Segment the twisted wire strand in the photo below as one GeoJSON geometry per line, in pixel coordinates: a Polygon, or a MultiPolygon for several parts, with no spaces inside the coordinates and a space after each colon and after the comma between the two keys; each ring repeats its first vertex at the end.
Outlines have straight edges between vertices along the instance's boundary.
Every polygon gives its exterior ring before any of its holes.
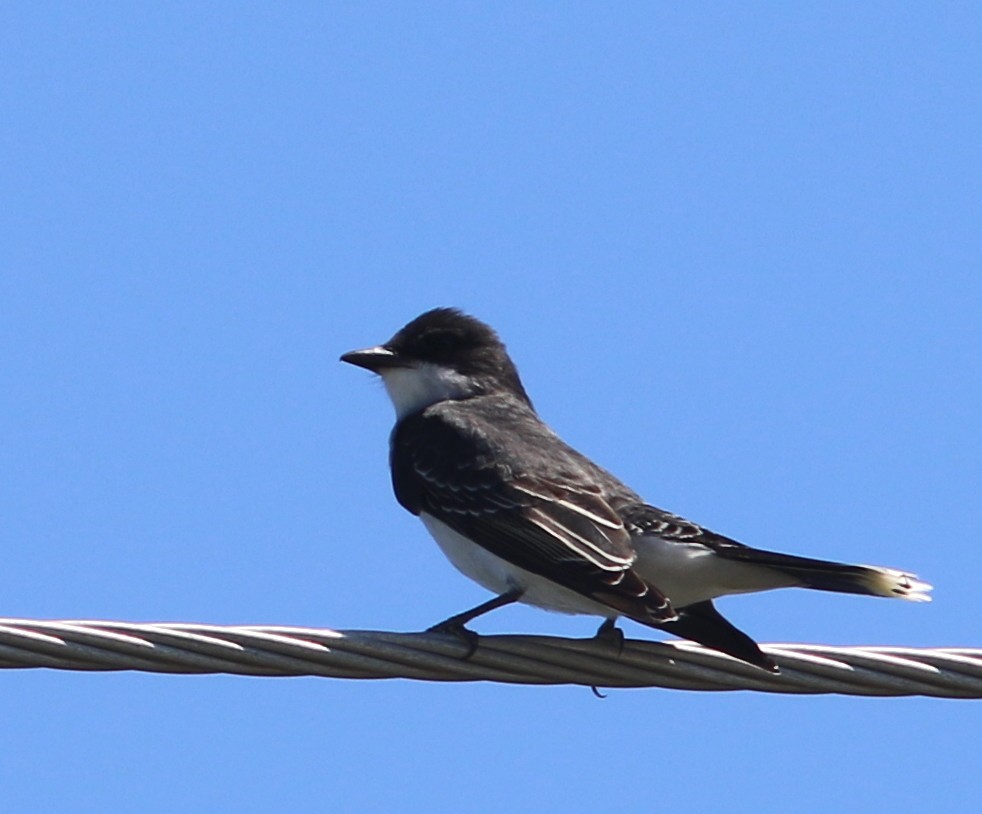
{"type": "Polygon", "coordinates": [[[621,648],[607,640],[511,635],[481,636],[472,654],[467,643],[443,632],[403,633],[275,626],[225,626],[189,623],[134,623],[113,621],[0,619],[0,668],[47,668],[89,671],[132,670],[161,673],[221,673],[256,676],[314,676],[355,679],[402,678],[433,681],[485,681],[545,685],[568,684],[609,687],[655,687],[704,691],[751,690],[775,693],[982,698],[982,649],[960,648],[853,647],[801,644],[772,644],[762,646],[780,665],[781,673],[774,676],[718,652],[687,641],[660,642],[625,640],[621,648]]]}

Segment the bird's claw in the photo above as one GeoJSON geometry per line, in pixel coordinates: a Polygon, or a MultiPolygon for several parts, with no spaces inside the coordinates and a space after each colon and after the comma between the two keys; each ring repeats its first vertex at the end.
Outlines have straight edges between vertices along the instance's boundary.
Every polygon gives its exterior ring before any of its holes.
{"type": "Polygon", "coordinates": [[[618,657],[622,654],[625,640],[624,632],[617,627],[615,619],[606,619],[600,626],[597,631],[594,638],[600,641],[608,643],[615,647],[618,657]]]}
{"type": "Polygon", "coordinates": [[[463,624],[457,623],[447,620],[427,628],[427,632],[448,634],[453,636],[466,645],[468,649],[462,659],[467,660],[471,658],[477,649],[479,638],[479,634],[466,628],[463,624]]]}

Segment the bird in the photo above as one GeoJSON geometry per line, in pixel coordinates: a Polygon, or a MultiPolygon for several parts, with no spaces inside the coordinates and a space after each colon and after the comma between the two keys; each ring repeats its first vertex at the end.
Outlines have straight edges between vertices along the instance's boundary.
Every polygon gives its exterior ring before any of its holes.
{"type": "Polygon", "coordinates": [[[518,601],[551,611],[600,617],[597,636],[624,642],[618,621],[622,617],[703,645],[770,672],[779,673],[776,663],[754,640],[723,617],[713,603],[722,596],[788,587],[896,598],[917,602],[930,601],[931,586],[906,570],[841,563],[754,548],[650,504],[619,479],[565,442],[540,418],[502,341],[492,327],[456,308],[439,307],[417,316],[383,344],[343,353],[340,360],[379,375],[396,411],[389,458],[393,488],[398,504],[420,519],[454,567],[495,596],[430,628],[468,639],[472,654],[477,635],[465,625],[484,613],[518,601]]]}

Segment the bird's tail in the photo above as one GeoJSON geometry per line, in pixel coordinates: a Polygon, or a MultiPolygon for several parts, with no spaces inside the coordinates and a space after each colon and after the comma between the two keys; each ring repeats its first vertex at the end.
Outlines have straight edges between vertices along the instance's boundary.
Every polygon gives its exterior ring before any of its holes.
{"type": "Polygon", "coordinates": [[[933,586],[918,579],[915,574],[900,570],[874,566],[852,565],[789,555],[745,547],[718,549],[717,554],[725,558],[768,567],[785,574],[796,581],[799,586],[817,590],[859,594],[903,599],[916,602],[927,602],[932,600],[929,594],[933,586]]]}

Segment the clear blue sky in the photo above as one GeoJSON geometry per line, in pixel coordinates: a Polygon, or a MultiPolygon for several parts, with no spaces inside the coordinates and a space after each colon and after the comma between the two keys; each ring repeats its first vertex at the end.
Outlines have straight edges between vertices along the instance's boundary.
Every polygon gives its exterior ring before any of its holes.
{"type": "MultiPolygon", "coordinates": [[[[762,641],[982,646],[979,595],[982,326],[982,12],[976,4],[433,3],[9,3],[0,12],[0,525],[3,616],[319,625],[338,628],[419,629],[488,596],[447,565],[420,525],[393,501],[385,462],[392,407],[367,374],[337,363],[340,352],[383,340],[417,312],[456,304],[494,324],[506,339],[542,415],[568,439],[657,503],[758,547],[914,569],[937,586],[932,606],[794,591],[724,600],[724,612],[762,641]]],[[[0,812],[461,811],[977,810],[980,713],[978,703],[617,690],[602,702],[583,689],[13,671],[0,673],[0,812]]],[[[480,621],[479,630],[589,635],[595,622],[514,607],[480,621]]]]}

